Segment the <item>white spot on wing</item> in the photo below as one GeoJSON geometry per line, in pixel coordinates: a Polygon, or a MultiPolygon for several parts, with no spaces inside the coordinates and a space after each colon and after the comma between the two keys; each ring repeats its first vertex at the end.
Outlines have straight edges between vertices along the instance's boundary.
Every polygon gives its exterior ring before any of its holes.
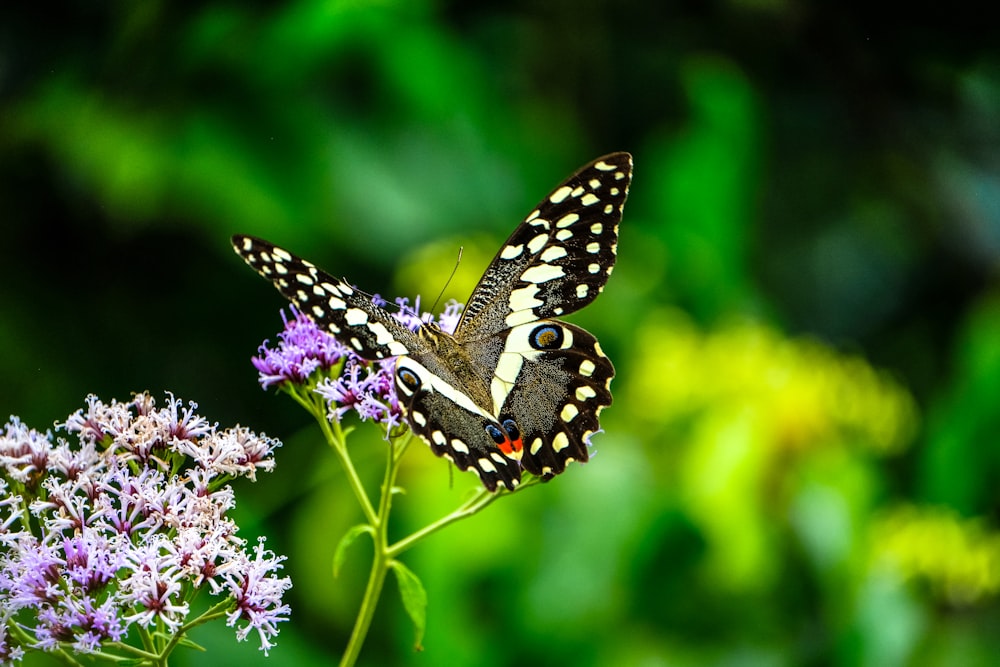
{"type": "Polygon", "coordinates": [[[593,373],[596,368],[595,364],[591,360],[586,359],[581,362],[579,369],[580,374],[586,377],[590,377],[593,373]]]}
{"type": "Polygon", "coordinates": [[[524,358],[520,353],[504,352],[500,356],[490,387],[493,404],[494,412],[499,414],[514,386],[524,362],[524,358]]]}
{"type": "MultiPolygon", "coordinates": [[[[570,226],[576,223],[580,218],[579,214],[573,213],[569,213],[556,222],[556,228],[565,228],[570,226]]],[[[588,194],[587,197],[592,197],[593,195],[588,194]]]]}
{"type": "Polygon", "coordinates": [[[584,283],[577,285],[576,290],[576,294],[578,298],[582,299],[586,297],[589,291],[589,286],[584,283]]]}
{"type": "Polygon", "coordinates": [[[530,284],[524,287],[514,290],[510,294],[508,302],[509,306],[512,311],[519,311],[534,308],[538,306],[543,305],[543,301],[536,298],[539,289],[536,284],[530,284]]]}
{"type": "Polygon", "coordinates": [[[563,246],[553,245],[545,250],[539,257],[543,262],[551,262],[564,257],[567,256],[567,251],[563,246]]]}
{"type": "Polygon", "coordinates": [[[513,246],[506,246],[501,250],[500,255],[501,259],[509,260],[513,259],[523,254],[524,244],[513,246]]]}
{"type": "Polygon", "coordinates": [[[396,356],[407,353],[407,349],[394,338],[385,325],[379,322],[370,322],[368,325],[369,330],[375,335],[377,344],[388,346],[392,355],[396,356]]]}
{"type": "Polygon", "coordinates": [[[572,191],[570,187],[564,185],[556,190],[550,195],[549,200],[551,203],[556,204],[560,203],[565,200],[567,196],[569,196],[572,191]]]}
{"type": "Polygon", "coordinates": [[[568,423],[574,419],[579,413],[579,411],[575,405],[570,403],[565,405],[560,413],[560,417],[563,421],[568,423]]]}
{"type": "Polygon", "coordinates": [[[528,249],[531,254],[537,254],[547,243],[549,238],[549,234],[539,234],[529,241],[527,245],[528,249]]]}
{"type": "Polygon", "coordinates": [[[388,349],[391,356],[399,356],[409,354],[409,350],[401,343],[393,339],[388,345],[388,349]]]}
{"type": "Polygon", "coordinates": [[[552,447],[554,451],[558,452],[568,447],[569,445],[569,441],[567,436],[565,432],[561,431],[556,434],[552,441],[552,447]]]}
{"type": "Polygon", "coordinates": [[[542,264],[533,266],[523,272],[520,278],[526,282],[535,283],[542,283],[559,278],[566,274],[562,266],[550,264],[542,264]]]}
{"type": "Polygon", "coordinates": [[[345,313],[345,320],[348,325],[356,326],[364,324],[368,322],[368,316],[366,312],[358,308],[348,308],[345,313]]]}

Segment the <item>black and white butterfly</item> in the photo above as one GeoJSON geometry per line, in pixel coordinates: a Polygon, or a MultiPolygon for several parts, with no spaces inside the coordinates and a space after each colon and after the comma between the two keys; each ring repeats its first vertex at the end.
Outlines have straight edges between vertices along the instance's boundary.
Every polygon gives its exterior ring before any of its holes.
{"type": "Polygon", "coordinates": [[[410,426],[437,454],[453,461],[461,470],[473,469],[491,492],[501,485],[512,490],[519,482],[522,469],[547,478],[563,472],[569,461],[587,462],[589,437],[599,429],[598,415],[613,400],[609,388],[615,369],[590,332],[556,319],[588,305],[603,289],[615,263],[619,223],[631,178],[632,156],[623,152],[604,156],[583,167],[554,190],[518,226],[494,258],[470,296],[453,336],[430,324],[412,332],[358,290],[281,248],[250,236],[233,236],[234,251],[300,309],[366,360],[396,357],[395,378],[398,399],[410,426]]]}

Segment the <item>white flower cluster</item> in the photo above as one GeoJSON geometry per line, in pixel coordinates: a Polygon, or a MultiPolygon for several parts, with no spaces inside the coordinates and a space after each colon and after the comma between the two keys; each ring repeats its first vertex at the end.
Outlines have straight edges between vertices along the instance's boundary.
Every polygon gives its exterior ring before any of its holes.
{"type": "Polygon", "coordinates": [[[86,406],[55,428],[65,437],[39,433],[13,417],[0,433],[0,665],[16,663],[27,649],[89,652],[116,649],[129,658],[154,655],[164,658],[190,626],[225,616],[241,640],[256,629],[265,653],[290,610],[281,600],[291,580],[276,576],[284,559],[263,548],[263,539],[250,551],[228,513],[236,502],[227,481],[239,475],[254,479],[258,469],[268,471],[274,467],[273,451],[281,443],[239,427],[220,430],[195,413],[196,406],[168,395],[165,407],[157,408],[153,398],[143,392],[127,403],[104,403],[92,395],[86,406]],[[191,619],[194,594],[199,592],[219,598],[209,611],[191,619]]]}

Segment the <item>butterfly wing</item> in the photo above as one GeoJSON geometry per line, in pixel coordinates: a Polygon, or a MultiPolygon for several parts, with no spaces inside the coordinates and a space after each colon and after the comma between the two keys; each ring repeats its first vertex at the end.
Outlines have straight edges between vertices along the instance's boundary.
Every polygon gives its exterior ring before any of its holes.
{"type": "MultiPolygon", "coordinates": [[[[465,383],[445,361],[432,343],[420,338],[347,284],[318,269],[315,265],[263,240],[247,236],[233,236],[234,250],[259,274],[272,281],[279,291],[303,312],[364,358],[375,360],[397,355],[396,384],[400,405],[413,431],[427,443],[437,455],[450,458],[461,470],[475,470],[488,490],[495,491],[499,485],[512,490],[520,480],[520,467],[517,461],[503,455],[496,441],[490,437],[487,425],[499,426],[494,418],[475,403],[460,389],[465,383]]],[[[437,331],[428,340],[447,343],[452,337],[437,331]]]]}
{"type": "Polygon", "coordinates": [[[590,303],[602,290],[614,266],[619,224],[631,177],[631,155],[616,152],[588,164],[560,185],[520,224],[495,257],[469,299],[454,337],[424,328],[422,337],[408,330],[350,286],[292,254],[265,241],[246,236],[233,237],[234,250],[293,303],[366,359],[397,356],[396,385],[400,403],[412,428],[439,455],[449,457],[461,470],[474,469],[488,489],[516,487],[521,468],[546,477],[562,472],[569,460],[586,461],[588,437],[598,429],[598,414],[612,399],[608,388],[615,371],[592,335],[577,327],[548,318],[570,313],[590,303]]]}
{"type": "Polygon", "coordinates": [[[412,430],[428,444],[434,453],[450,460],[461,470],[472,470],[478,474],[484,486],[494,492],[499,484],[512,491],[520,481],[520,467],[517,461],[501,453],[500,444],[505,441],[503,427],[492,415],[474,402],[467,393],[457,388],[463,385],[452,370],[444,367],[436,357],[417,358],[409,356],[398,359],[396,371],[396,385],[398,398],[412,430]],[[499,440],[491,437],[490,433],[500,436],[499,440]]]}
{"type": "Polygon", "coordinates": [[[589,457],[587,446],[591,435],[599,429],[599,413],[613,401],[609,388],[615,369],[592,334],[579,327],[555,320],[542,320],[537,322],[515,326],[505,333],[503,350],[497,360],[491,386],[494,409],[501,424],[513,419],[517,427],[516,436],[523,448],[521,460],[524,469],[537,475],[550,476],[561,473],[570,461],[586,462],[589,457]]]}
{"type": "Polygon", "coordinates": [[[271,280],[277,289],[307,315],[363,358],[371,360],[413,353],[426,348],[426,344],[384,310],[378,307],[365,295],[358,292],[345,282],[322,271],[311,263],[266,241],[254,237],[238,235],[231,238],[234,250],[252,268],[265,278],[271,280]]]}
{"type": "Polygon", "coordinates": [[[469,298],[455,336],[461,341],[489,337],[511,327],[545,318],[561,316],[575,311],[591,302],[603,289],[615,263],[619,225],[631,178],[632,160],[628,153],[620,152],[602,157],[583,167],[548,195],[512,234],[495,257],[469,298]]]}

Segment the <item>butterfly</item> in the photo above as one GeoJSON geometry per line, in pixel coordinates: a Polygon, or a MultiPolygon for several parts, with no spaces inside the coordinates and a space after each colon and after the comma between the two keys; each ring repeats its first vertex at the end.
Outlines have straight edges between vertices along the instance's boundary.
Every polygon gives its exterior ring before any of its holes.
{"type": "Polygon", "coordinates": [[[233,236],[234,251],[304,313],[363,358],[373,360],[396,357],[394,377],[398,399],[409,426],[438,455],[451,460],[459,469],[476,471],[487,490],[514,489],[520,481],[522,469],[546,479],[563,472],[570,461],[587,462],[589,439],[599,428],[599,413],[612,402],[610,386],[615,370],[594,336],[580,327],[556,319],[588,305],[602,291],[615,264],[619,226],[632,175],[632,157],[620,151],[594,160],[561,183],[520,223],[495,256],[469,298],[453,335],[429,323],[412,332],[359,290],[285,250],[253,236],[233,236]]]}

